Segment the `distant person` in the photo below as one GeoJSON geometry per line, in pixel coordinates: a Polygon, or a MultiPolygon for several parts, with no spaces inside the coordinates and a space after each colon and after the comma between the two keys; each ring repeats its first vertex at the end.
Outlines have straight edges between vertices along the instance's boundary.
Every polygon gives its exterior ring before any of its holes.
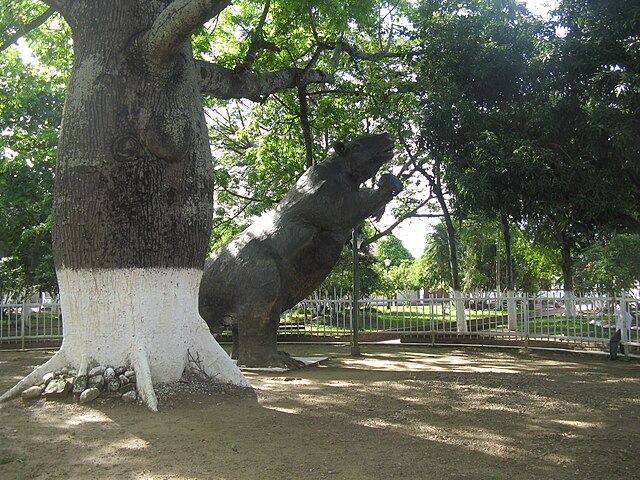
{"type": "Polygon", "coordinates": [[[626,311],[622,311],[619,305],[616,308],[616,329],[615,333],[610,340],[610,360],[616,360],[619,353],[624,354],[625,352],[623,343],[621,343],[623,332],[625,336],[625,341],[629,339],[628,331],[629,333],[632,318],[630,313],[626,311]]]}

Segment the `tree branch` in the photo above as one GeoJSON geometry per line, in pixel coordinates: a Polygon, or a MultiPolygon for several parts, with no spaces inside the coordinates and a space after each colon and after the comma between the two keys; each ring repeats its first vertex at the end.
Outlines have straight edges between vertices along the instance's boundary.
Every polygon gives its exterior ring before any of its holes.
{"type": "Polygon", "coordinates": [[[313,7],[310,2],[311,1],[307,0],[307,7],[309,12],[310,20],[310,24],[313,36],[316,42],[316,43],[321,44],[318,34],[316,26],[315,15],[313,7]]]}
{"type": "Polygon", "coordinates": [[[294,68],[262,73],[238,72],[201,60],[196,60],[196,67],[200,76],[200,90],[203,94],[214,96],[221,99],[238,99],[243,98],[258,102],[262,102],[270,95],[282,90],[312,83],[329,83],[333,80],[332,76],[318,70],[303,70],[294,68]]]}
{"type": "Polygon", "coordinates": [[[252,197],[246,196],[236,193],[221,185],[216,184],[215,187],[220,189],[232,196],[240,199],[245,200],[251,203],[270,203],[274,205],[278,202],[274,199],[267,196],[262,198],[252,197]]]}
{"type": "Polygon", "coordinates": [[[160,63],[164,62],[174,54],[190,36],[208,20],[215,17],[230,4],[230,0],[173,0],[161,13],[156,19],[152,26],[145,36],[145,46],[150,59],[160,63]]]}
{"type": "MultiPolygon", "coordinates": [[[[371,53],[360,50],[344,41],[342,40],[333,45],[322,44],[326,49],[330,49],[348,54],[352,59],[359,60],[373,61],[374,62],[386,58],[402,58],[415,55],[413,52],[397,52],[393,53],[388,51],[390,44],[383,50],[375,53],[371,53]]],[[[332,63],[337,63],[336,59],[332,59],[332,63]]]]}
{"type": "Polygon", "coordinates": [[[299,110],[300,116],[300,122],[302,130],[305,147],[305,164],[306,168],[310,168],[313,164],[313,142],[310,125],[309,116],[307,96],[306,85],[298,85],[297,91],[298,91],[299,110]]]}
{"type": "Polygon", "coordinates": [[[430,201],[432,197],[430,196],[420,203],[410,211],[403,215],[392,224],[384,230],[379,232],[375,235],[365,240],[365,244],[367,245],[371,244],[380,239],[388,235],[401,223],[409,218],[420,216],[425,216],[423,215],[418,215],[417,211],[424,206],[430,201]]]}
{"type": "Polygon", "coordinates": [[[410,146],[402,135],[399,135],[399,139],[409,160],[409,161],[404,164],[398,176],[401,178],[409,178],[416,172],[421,173],[432,185],[430,175],[424,169],[418,159],[421,156],[422,152],[418,151],[414,153],[410,146]],[[406,173],[409,167],[413,167],[413,171],[406,173]]]}
{"type": "Polygon", "coordinates": [[[38,28],[48,20],[57,10],[51,5],[46,11],[34,19],[30,22],[24,25],[19,29],[7,38],[0,46],[0,52],[6,50],[9,46],[13,44],[22,37],[31,31],[38,28]]]}
{"type": "Polygon", "coordinates": [[[270,0],[266,0],[261,17],[257,26],[251,35],[251,41],[243,62],[235,69],[239,71],[247,71],[251,69],[255,61],[257,53],[262,49],[270,50],[276,52],[280,50],[275,44],[264,39],[262,33],[267,17],[270,6],[270,0]]]}

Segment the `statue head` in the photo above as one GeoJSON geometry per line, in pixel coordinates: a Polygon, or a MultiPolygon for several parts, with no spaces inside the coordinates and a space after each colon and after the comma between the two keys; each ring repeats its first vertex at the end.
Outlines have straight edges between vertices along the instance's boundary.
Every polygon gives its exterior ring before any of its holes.
{"type": "Polygon", "coordinates": [[[394,144],[393,140],[387,133],[361,136],[347,143],[340,142],[334,143],[335,156],[344,160],[348,165],[349,172],[355,181],[359,184],[373,177],[383,165],[393,157],[393,150],[394,144]]]}

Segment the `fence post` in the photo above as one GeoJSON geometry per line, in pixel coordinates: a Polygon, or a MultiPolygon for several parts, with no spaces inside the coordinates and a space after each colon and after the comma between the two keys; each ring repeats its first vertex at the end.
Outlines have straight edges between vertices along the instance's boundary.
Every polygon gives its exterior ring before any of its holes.
{"type": "Polygon", "coordinates": [[[523,313],[525,340],[525,348],[529,348],[530,321],[529,308],[529,300],[530,296],[527,294],[525,297],[523,313]]]}
{"type": "Polygon", "coordinates": [[[352,230],[352,244],[353,278],[353,292],[351,336],[351,356],[360,356],[361,354],[358,340],[359,320],[359,299],[360,293],[359,276],[358,253],[358,248],[357,227],[352,230]]]}
{"type": "Polygon", "coordinates": [[[23,300],[22,306],[21,319],[21,349],[24,350],[25,346],[25,332],[26,310],[26,301],[23,300]]]}
{"type": "Polygon", "coordinates": [[[630,360],[629,356],[628,335],[630,332],[630,323],[629,319],[628,306],[627,304],[628,300],[623,289],[620,298],[620,313],[622,317],[621,342],[624,352],[624,357],[626,361],[630,360]]]}
{"type": "Polygon", "coordinates": [[[435,345],[436,341],[435,328],[434,311],[436,307],[436,303],[434,299],[434,294],[430,294],[429,296],[430,310],[430,327],[431,345],[435,345]]]}

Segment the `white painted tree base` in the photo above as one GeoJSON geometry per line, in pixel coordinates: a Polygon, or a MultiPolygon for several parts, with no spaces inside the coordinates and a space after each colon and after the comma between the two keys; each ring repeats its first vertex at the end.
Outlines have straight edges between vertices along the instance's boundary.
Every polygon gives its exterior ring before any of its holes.
{"type": "Polygon", "coordinates": [[[463,292],[453,290],[453,301],[455,306],[456,312],[456,321],[457,331],[463,333],[469,332],[466,321],[466,315],[464,303],[465,300],[463,292]]]}
{"type": "Polygon", "coordinates": [[[569,291],[565,290],[563,294],[566,316],[571,317],[575,317],[577,312],[576,305],[576,298],[573,291],[569,291]]]}
{"type": "Polygon", "coordinates": [[[202,271],[197,269],[146,269],[74,270],[64,269],[57,272],[60,291],[64,328],[64,338],[61,348],[48,362],[37,368],[0,398],[4,400],[18,395],[27,388],[41,382],[43,374],[67,367],[77,370],[79,374],[85,374],[89,367],[98,365],[131,366],[136,372],[137,390],[144,403],[152,410],[157,411],[157,400],[153,387],[153,383],[169,383],[179,380],[189,364],[189,354],[200,359],[199,367],[214,380],[246,388],[251,387],[240,370],[213,337],[203,319],[198,315],[197,294],[202,271]]]}
{"type": "Polygon", "coordinates": [[[508,327],[509,331],[517,331],[517,308],[515,294],[514,290],[507,290],[507,309],[508,327]]]}

